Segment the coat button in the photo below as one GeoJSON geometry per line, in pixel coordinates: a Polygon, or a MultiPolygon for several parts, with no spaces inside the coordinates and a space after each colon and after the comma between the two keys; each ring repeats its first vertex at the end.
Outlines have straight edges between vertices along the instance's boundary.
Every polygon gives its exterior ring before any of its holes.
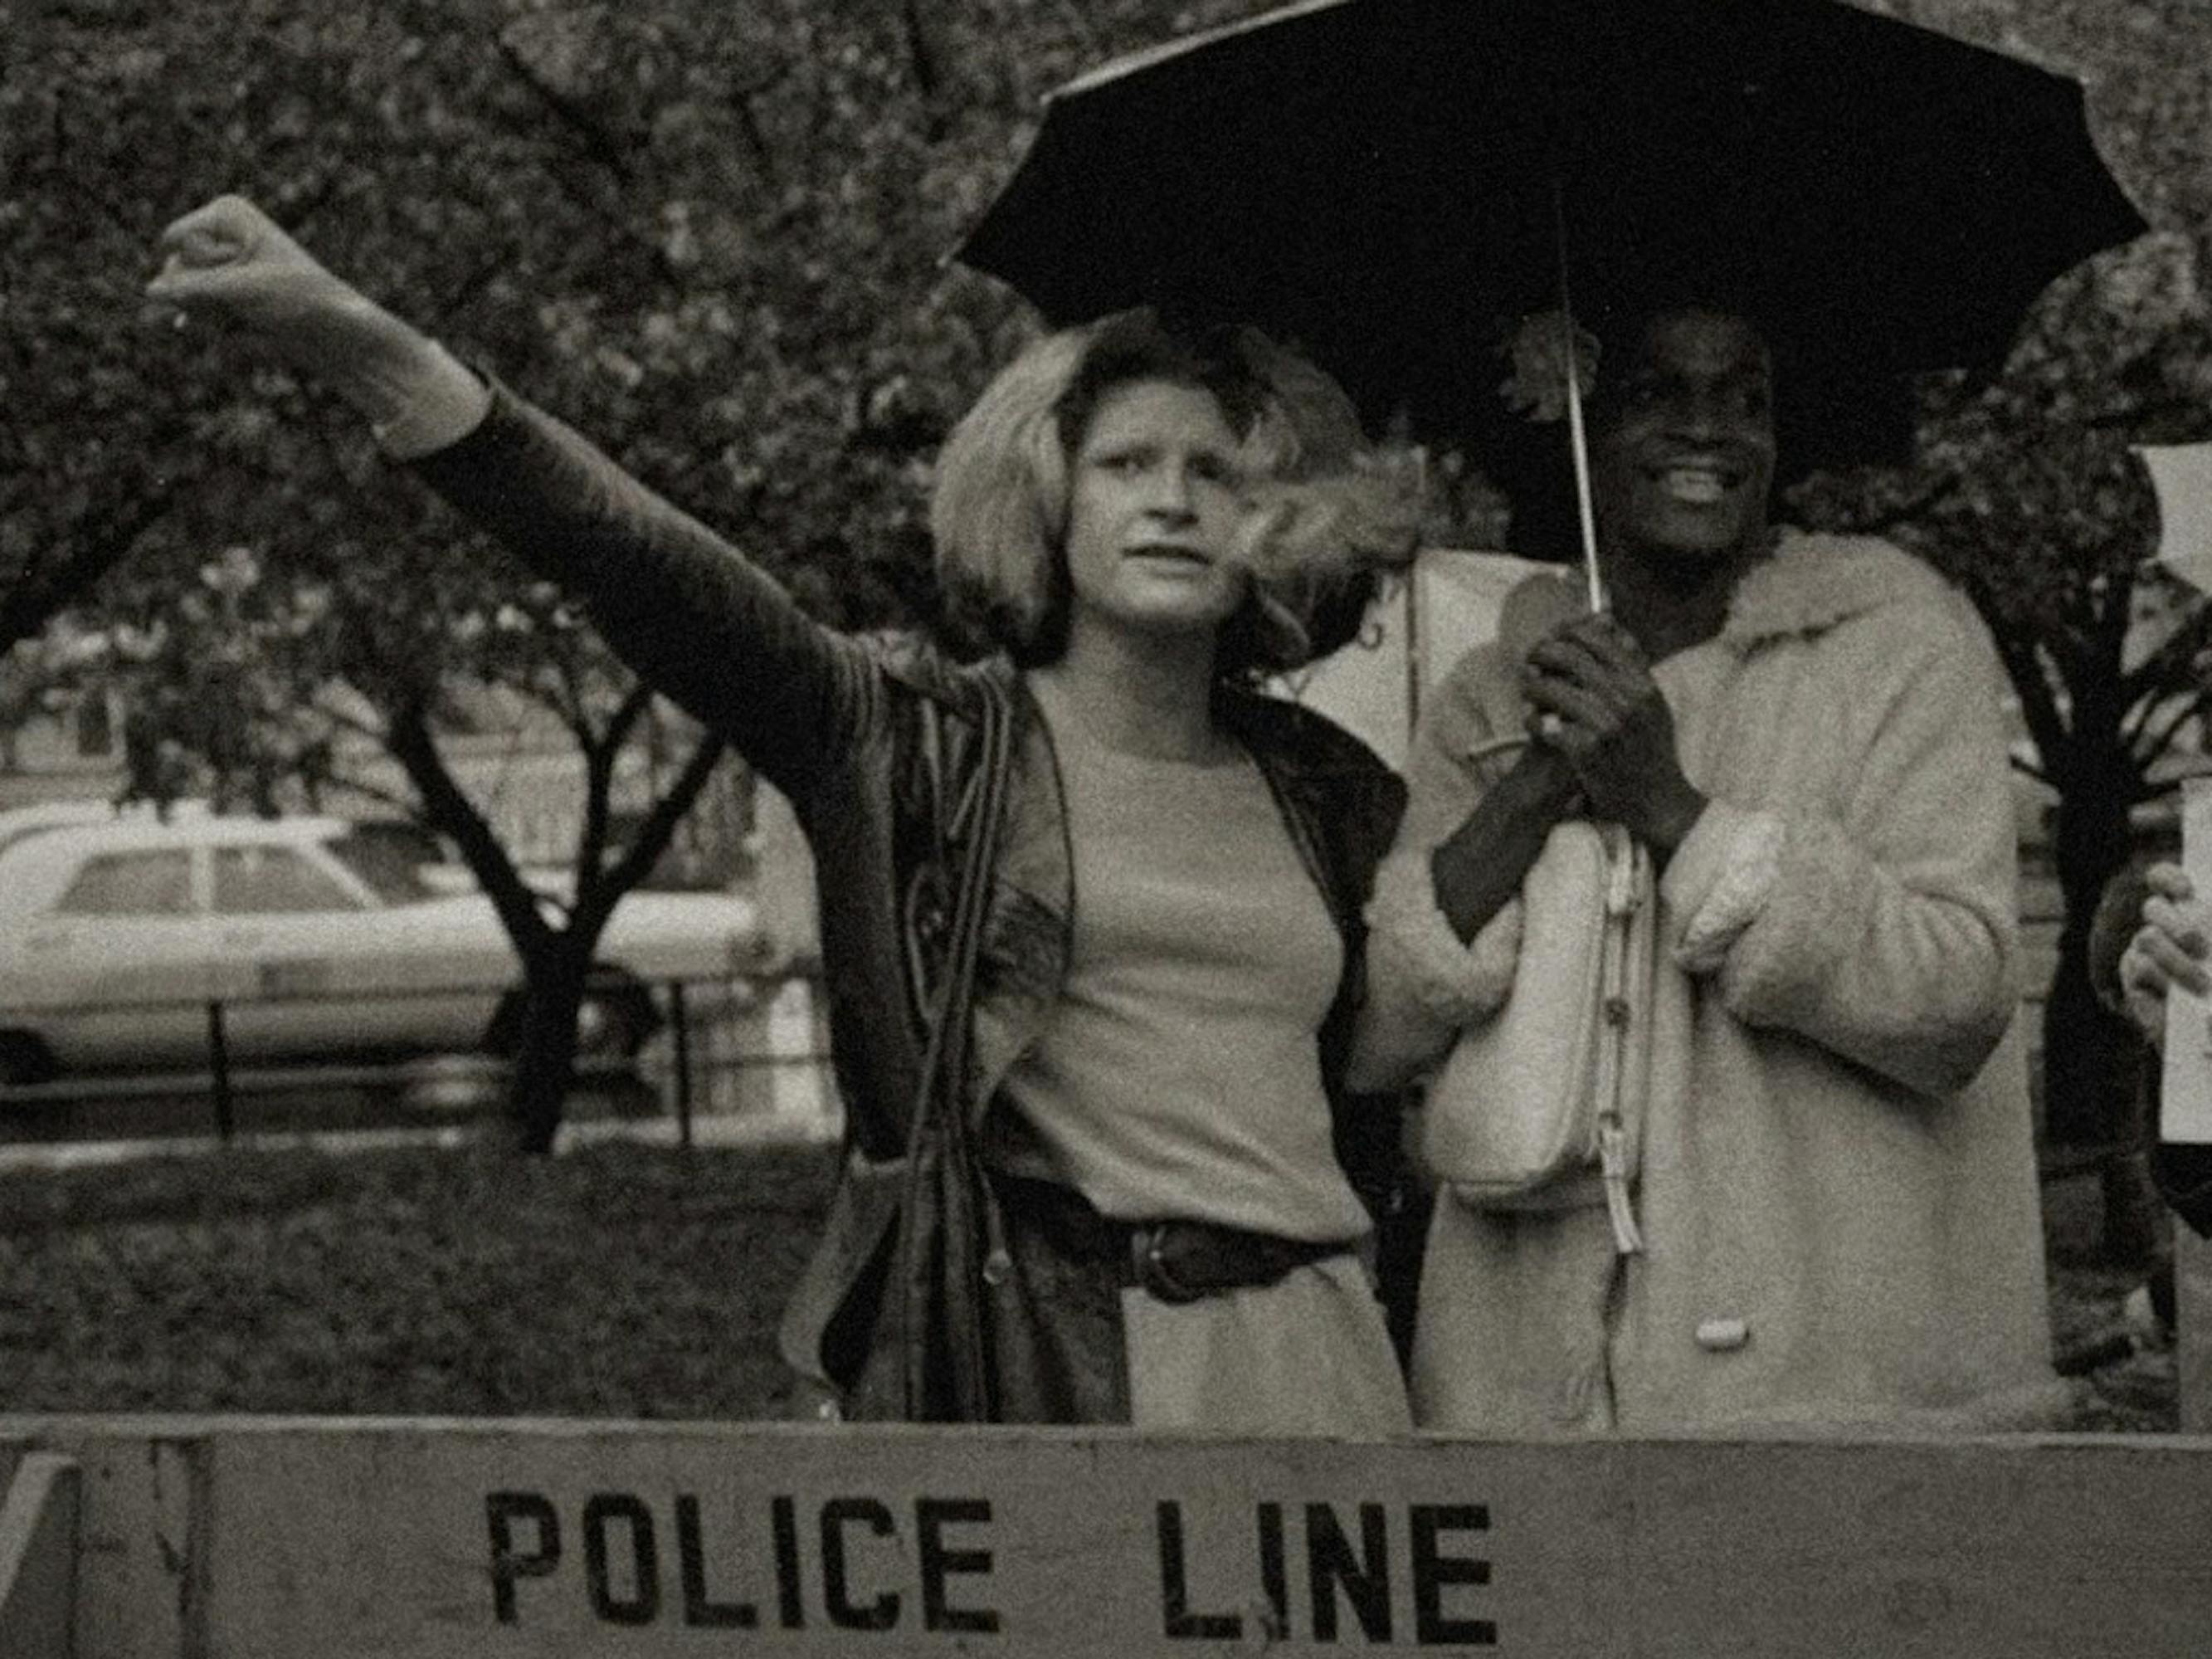
{"type": "Polygon", "coordinates": [[[1696,1342],[1705,1351],[1717,1352],[1740,1349],[1747,1344],[1750,1335],[1747,1321],[1735,1317],[1723,1317],[1701,1320],[1696,1329],[1696,1342]]]}
{"type": "Polygon", "coordinates": [[[1006,1249],[1000,1248],[989,1251],[981,1265],[981,1275],[986,1284],[994,1286],[1001,1285],[1010,1278],[1012,1268],[1011,1256],[1006,1249]]]}

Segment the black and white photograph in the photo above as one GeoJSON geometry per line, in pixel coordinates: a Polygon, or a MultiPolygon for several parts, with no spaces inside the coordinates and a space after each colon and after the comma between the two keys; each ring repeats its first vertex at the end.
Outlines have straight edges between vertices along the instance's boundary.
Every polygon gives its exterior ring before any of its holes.
{"type": "Polygon", "coordinates": [[[0,1655],[34,1659],[651,1659],[682,1654],[1102,1659],[1362,1651],[1708,1659],[2199,1659],[2212,1645],[2212,25],[2198,0],[0,0],[0,1655]]]}

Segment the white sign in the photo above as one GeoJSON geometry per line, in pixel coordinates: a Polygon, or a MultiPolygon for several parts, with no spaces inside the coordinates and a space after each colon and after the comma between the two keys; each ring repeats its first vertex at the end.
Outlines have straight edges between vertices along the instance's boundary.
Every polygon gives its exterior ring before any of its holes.
{"type": "MultiPolygon", "coordinates": [[[[2212,1004],[2177,985],[2167,996],[2160,1097],[2160,1138],[2165,1141],[2212,1144],[2212,1004]]],[[[2200,899],[2212,900],[2212,777],[2191,777],[2183,782],[2183,864],[2200,899]]]]}
{"type": "Polygon", "coordinates": [[[1558,568],[1504,554],[1432,548],[1421,551],[1408,578],[1393,581],[1370,609],[1360,638],[1330,656],[1285,678],[1283,693],[1324,714],[1359,737],[1385,762],[1401,770],[1422,696],[1474,646],[1494,637],[1504,596],[1533,572],[1559,574],[1558,568]]]}
{"type": "MultiPolygon", "coordinates": [[[[647,1659],[681,1655],[1195,1659],[1260,1650],[1282,1659],[1364,1654],[1969,1659],[2203,1655],[2212,1613],[2212,1443],[2180,1437],[1351,1443],[1144,1437],[1127,1431],[631,1424],[0,1419],[0,1437],[66,1453],[82,1466],[72,1627],[75,1659],[647,1659]]],[[[0,1612],[0,1652],[59,1652],[8,1627],[0,1612]]]]}
{"type": "Polygon", "coordinates": [[[2212,442],[2175,446],[2138,446],[2152,479],[2160,511],[2160,543],[2155,559],[2202,592],[2212,592],[2212,442]]]}

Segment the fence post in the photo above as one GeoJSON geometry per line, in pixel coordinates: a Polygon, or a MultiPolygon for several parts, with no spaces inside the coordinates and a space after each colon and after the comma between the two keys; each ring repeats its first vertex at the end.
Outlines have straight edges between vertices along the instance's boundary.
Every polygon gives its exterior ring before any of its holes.
{"type": "Polygon", "coordinates": [[[219,1139],[228,1143],[234,1136],[234,1124],[228,1050],[224,1005],[220,1000],[210,1000],[207,1006],[213,1106],[219,1139]]]}
{"type": "Polygon", "coordinates": [[[669,982],[671,1015],[673,1024],[675,1091],[680,1147],[690,1149],[693,1144],[693,1110],[689,1021],[685,984],[679,977],[669,982]]]}

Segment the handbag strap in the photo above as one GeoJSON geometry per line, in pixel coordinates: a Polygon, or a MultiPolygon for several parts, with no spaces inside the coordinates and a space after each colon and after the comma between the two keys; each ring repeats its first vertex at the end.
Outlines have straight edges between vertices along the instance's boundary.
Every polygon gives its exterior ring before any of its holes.
{"type": "Polygon", "coordinates": [[[975,975],[1011,781],[1012,711],[1006,691],[994,678],[981,677],[981,763],[957,809],[941,822],[940,835],[949,845],[966,822],[966,847],[956,889],[939,984],[927,1015],[927,1039],[915,1108],[909,1124],[909,1149],[935,1106],[957,1096],[966,1061],[975,975]]]}
{"type": "Polygon", "coordinates": [[[1638,979],[1649,979],[1644,965],[1630,959],[1631,942],[1638,937],[1637,911],[1653,902],[1650,854],[1624,828],[1611,823],[1602,826],[1607,869],[1601,970],[1598,1066],[1595,1081],[1597,1136],[1601,1179],[1618,1255],[1638,1255],[1645,1249],[1631,1196],[1626,1115],[1627,1045],[1642,1036],[1631,1033],[1632,1022],[1650,1017],[1650,998],[1636,996],[1638,979]]]}
{"type": "MultiPolygon", "coordinates": [[[[934,1316],[930,1297],[917,1297],[916,1270],[925,1245],[924,1218],[939,1212],[929,1201],[929,1187],[944,1168],[965,1169],[969,1163],[969,1126],[963,1099],[976,966],[1011,785],[1013,734],[1011,701],[1002,684],[988,674],[981,677],[981,762],[956,811],[939,817],[941,850],[948,851],[964,820],[966,840],[939,984],[928,1010],[927,1042],[908,1129],[904,1199],[901,1218],[901,1252],[907,1308],[906,1399],[908,1418],[919,1416],[928,1392],[927,1358],[933,1344],[919,1339],[924,1322],[934,1316]]],[[[954,1373],[965,1391],[979,1395],[989,1364],[981,1322],[967,1321],[957,1329],[943,1334],[961,1350],[951,1356],[954,1373]]],[[[963,1415],[975,1419],[987,1415],[988,1400],[963,1400],[963,1415]]],[[[942,775],[932,750],[933,787],[941,799],[942,775]]]]}

